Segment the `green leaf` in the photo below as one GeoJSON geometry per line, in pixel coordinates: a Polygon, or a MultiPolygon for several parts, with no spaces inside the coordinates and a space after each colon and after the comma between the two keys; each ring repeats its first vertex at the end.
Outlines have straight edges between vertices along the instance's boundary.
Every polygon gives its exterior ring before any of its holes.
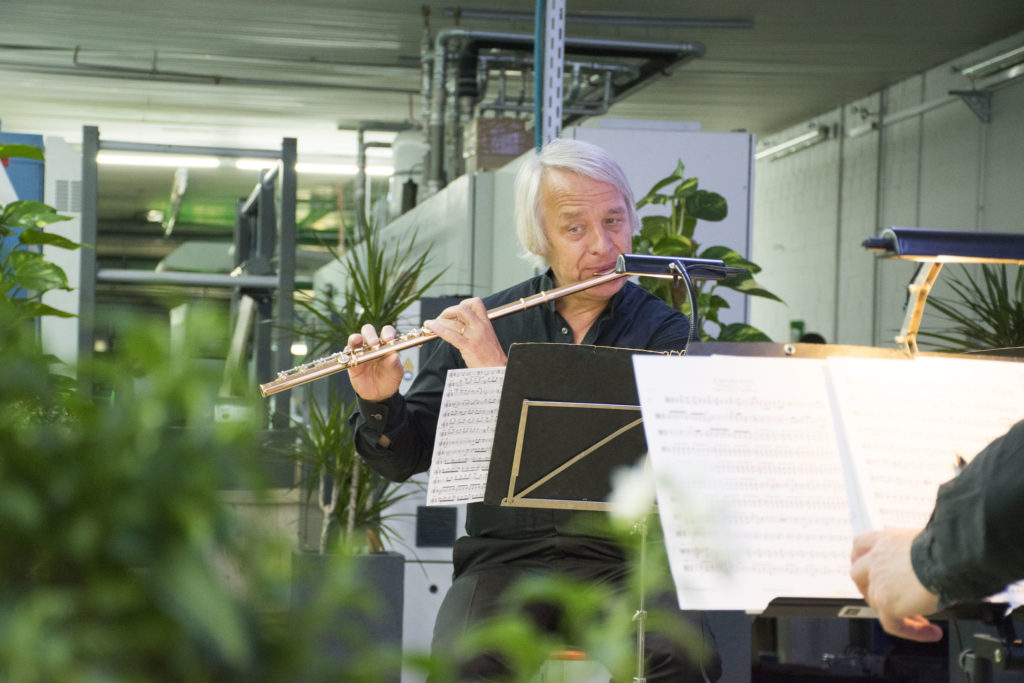
{"type": "Polygon", "coordinates": [[[641,235],[633,235],[632,253],[644,255],[652,253],[653,246],[651,240],[641,235]]]}
{"type": "Polygon", "coordinates": [[[655,241],[652,253],[662,256],[692,257],[694,250],[693,242],[685,237],[673,235],[666,235],[655,241]]]}
{"type": "Polygon", "coordinates": [[[719,245],[709,247],[702,251],[699,256],[701,258],[722,260],[726,266],[743,268],[752,274],[760,272],[761,268],[756,264],[746,259],[733,249],[719,245]]]}
{"type": "Polygon", "coordinates": [[[680,158],[677,162],[677,166],[670,178],[673,178],[677,180],[683,180],[685,177],[685,166],[680,158]]]}
{"type": "Polygon", "coordinates": [[[26,229],[20,234],[20,242],[25,245],[47,245],[54,246],[71,250],[78,249],[81,245],[60,235],[53,233],[48,233],[36,228],[26,229]]]}
{"type": "Polygon", "coordinates": [[[15,250],[9,256],[9,263],[12,267],[10,281],[14,284],[33,291],[46,291],[54,289],[69,289],[67,277],[62,268],[45,260],[40,253],[22,250],[15,250]]]}
{"type": "Polygon", "coordinates": [[[730,304],[723,298],[717,295],[711,294],[707,294],[706,304],[702,301],[702,305],[705,305],[710,309],[714,309],[717,310],[730,308],[730,304]]]}
{"type": "Polygon", "coordinates": [[[55,209],[41,202],[30,200],[20,200],[8,204],[0,215],[0,224],[10,227],[23,228],[41,228],[48,224],[60,221],[70,220],[71,217],[58,214],[55,209]]]}
{"type": "Polygon", "coordinates": [[[655,204],[662,205],[672,202],[672,196],[658,193],[650,194],[641,199],[636,206],[637,210],[648,204],[655,204]]]}
{"type": "Polygon", "coordinates": [[[728,210],[727,203],[724,197],[714,192],[703,190],[699,190],[686,197],[685,204],[687,213],[699,219],[711,221],[721,221],[727,216],[728,210]]]}
{"type": "Polygon", "coordinates": [[[38,147],[30,145],[0,143],[0,158],[24,158],[40,160],[44,160],[43,152],[38,147]]]}
{"type": "Polygon", "coordinates": [[[62,318],[70,318],[77,317],[75,314],[58,309],[38,301],[26,300],[18,300],[21,313],[30,318],[46,316],[54,316],[62,318]]]}
{"type": "Polygon", "coordinates": [[[656,238],[667,233],[669,229],[669,221],[668,217],[662,216],[644,216],[641,220],[642,227],[640,233],[642,236],[654,242],[656,238]]]}
{"type": "Polygon", "coordinates": [[[650,203],[662,204],[672,200],[672,196],[660,194],[659,190],[672,183],[680,181],[684,178],[684,166],[681,160],[679,160],[675,171],[668,176],[656,182],[646,195],[637,202],[636,207],[638,209],[650,203]]]}
{"type": "Polygon", "coordinates": [[[682,201],[698,192],[698,178],[687,178],[678,186],[677,186],[673,194],[673,199],[677,201],[682,201]]]}
{"type": "Polygon", "coordinates": [[[743,275],[720,281],[720,285],[751,296],[756,296],[769,299],[783,303],[784,301],[761,285],[748,273],[743,275]]]}
{"type": "Polygon", "coordinates": [[[726,342],[772,342],[771,338],[757,328],[745,323],[732,323],[723,327],[720,332],[717,341],[726,342]]]}
{"type": "Polygon", "coordinates": [[[680,233],[689,238],[693,238],[697,222],[697,217],[687,213],[683,218],[680,233]]]}

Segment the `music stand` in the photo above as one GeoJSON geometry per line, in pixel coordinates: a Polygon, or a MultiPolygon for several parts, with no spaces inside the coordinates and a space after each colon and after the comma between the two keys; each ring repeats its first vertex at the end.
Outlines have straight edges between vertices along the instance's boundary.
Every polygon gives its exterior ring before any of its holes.
{"type": "MultiPolygon", "coordinates": [[[[634,466],[647,452],[631,356],[652,351],[565,344],[534,343],[511,345],[499,407],[484,503],[503,506],[573,510],[610,510],[611,473],[618,468],[634,466]]],[[[637,625],[637,675],[633,681],[643,682],[645,622],[643,574],[646,560],[647,525],[645,520],[637,524],[640,535],[640,605],[633,618],[637,625]]]]}
{"type": "Polygon", "coordinates": [[[649,351],[567,344],[532,343],[511,345],[498,412],[484,503],[504,506],[585,510],[609,510],[610,475],[616,468],[632,466],[646,454],[646,442],[641,423],[639,403],[632,366],[632,355],[649,351]]]}
{"type": "MultiPolygon", "coordinates": [[[[1007,614],[1008,603],[977,601],[950,606],[928,617],[934,620],[977,620],[996,627],[997,635],[974,634],[971,646],[960,653],[959,665],[973,683],[990,683],[994,671],[1024,671],[1024,646],[1016,636],[1012,614],[1007,614]]],[[[762,357],[822,358],[837,356],[908,359],[908,354],[902,349],[895,349],[850,345],[756,342],[697,342],[688,346],[687,355],[696,356],[716,355],[762,357]]],[[[817,598],[780,596],[772,600],[760,615],[764,617],[840,618],[875,618],[877,613],[859,598],[817,598]]],[[[1003,357],[997,351],[963,355],[973,359],[1024,361],[1018,357],[1003,357]]],[[[918,352],[917,356],[947,357],[954,354],[936,352],[918,352]]]]}

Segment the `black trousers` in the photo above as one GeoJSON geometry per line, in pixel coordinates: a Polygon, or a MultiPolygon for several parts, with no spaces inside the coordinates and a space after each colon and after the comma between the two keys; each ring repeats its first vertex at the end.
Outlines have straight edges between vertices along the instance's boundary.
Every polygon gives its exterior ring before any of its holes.
{"type": "MultiPolygon", "coordinates": [[[[517,563],[476,567],[457,577],[444,599],[435,624],[432,647],[435,654],[450,654],[455,641],[473,625],[504,613],[508,604],[503,598],[507,590],[517,581],[532,574],[542,575],[551,571],[549,567],[544,568],[517,563]]],[[[679,610],[674,592],[662,590],[645,597],[645,605],[649,611],[657,610],[688,621],[700,642],[684,644],[656,629],[648,628],[645,635],[645,677],[652,683],[701,683],[717,680],[721,674],[721,664],[715,647],[714,638],[702,614],[679,610]]],[[[506,681],[512,679],[507,665],[497,653],[482,652],[458,663],[458,681],[506,681]]],[[[560,633],[561,609],[555,604],[531,603],[520,607],[520,613],[530,620],[540,632],[559,633],[564,638],[572,638],[572,634],[560,633]]],[[[614,587],[622,584],[625,577],[625,567],[612,564],[604,566],[586,563],[577,567],[563,566],[557,569],[574,578],[603,581],[614,587]]],[[[590,652],[588,656],[601,662],[601,653],[590,652]]]]}

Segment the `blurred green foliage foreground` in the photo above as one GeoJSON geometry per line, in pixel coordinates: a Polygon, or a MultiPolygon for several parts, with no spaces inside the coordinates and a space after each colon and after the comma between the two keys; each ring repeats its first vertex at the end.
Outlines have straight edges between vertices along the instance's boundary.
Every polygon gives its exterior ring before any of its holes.
{"type": "MultiPolygon", "coordinates": [[[[304,586],[301,604],[292,602],[288,562],[295,540],[266,534],[260,524],[246,523],[225,501],[224,490],[245,489],[257,497],[268,494],[259,470],[260,434],[256,421],[216,421],[211,406],[221,378],[198,368],[191,352],[208,341],[191,339],[171,353],[166,325],[123,324],[116,349],[77,369],[77,382],[61,375],[38,348],[34,320],[0,296],[0,683],[345,681],[370,683],[394,679],[402,663],[450,681],[454,661],[481,649],[501,653],[512,669],[511,680],[528,681],[550,650],[566,644],[536,632],[517,613],[522,605],[540,599],[562,605],[574,645],[602,655],[611,670],[628,679],[634,662],[632,613],[637,604],[637,589],[613,594],[602,588],[549,579],[528,581],[510,595],[509,613],[472,631],[451,653],[400,652],[369,640],[360,620],[380,607],[357,565],[360,559],[343,552],[331,554],[317,586],[304,586]]],[[[226,320],[198,316],[190,333],[227,329],[226,320]]],[[[620,529],[624,544],[636,553],[635,538],[620,529]]],[[[667,584],[647,575],[647,590],[667,584]]],[[[252,415],[266,408],[254,397],[252,415]]],[[[665,569],[663,556],[651,565],[665,569]]]]}
{"type": "MultiPolygon", "coordinates": [[[[169,353],[166,326],[127,325],[117,352],[78,370],[79,378],[100,389],[87,395],[76,383],[55,373],[36,345],[34,326],[11,302],[0,296],[0,681],[22,682],[359,680],[345,672],[362,666],[357,656],[341,663],[321,656],[322,632],[340,604],[374,609],[340,556],[338,568],[327,573],[328,591],[301,612],[287,609],[289,585],[280,538],[262,537],[256,525],[245,525],[222,499],[223,489],[245,487],[258,497],[265,490],[256,466],[259,434],[254,423],[214,421],[210,406],[221,378],[196,371],[187,353],[169,353]]],[[[226,329],[224,322],[205,321],[192,329],[226,329]]]]}

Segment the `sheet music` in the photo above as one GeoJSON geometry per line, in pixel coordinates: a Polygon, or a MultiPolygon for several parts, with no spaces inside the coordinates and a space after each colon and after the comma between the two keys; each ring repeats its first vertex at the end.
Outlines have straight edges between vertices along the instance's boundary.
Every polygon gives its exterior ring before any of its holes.
{"type": "Polygon", "coordinates": [[[824,376],[824,364],[821,360],[718,357],[668,357],[636,356],[634,363],[651,462],[656,474],[658,503],[671,566],[681,606],[688,609],[732,609],[762,611],[771,599],[781,596],[859,597],[848,571],[853,529],[844,490],[845,485],[824,376]]]}
{"type": "Polygon", "coordinates": [[[436,432],[432,463],[428,480],[427,505],[446,505],[482,501],[484,497],[505,367],[450,370],[447,375],[436,432]]]}
{"type": "Polygon", "coordinates": [[[1024,416],[1024,363],[958,358],[920,357],[913,360],[850,358],[828,358],[827,372],[838,410],[841,448],[849,448],[846,454],[860,486],[863,519],[854,520],[857,530],[890,527],[923,527],[928,521],[939,485],[955,476],[957,455],[967,462],[1024,416]]]}

